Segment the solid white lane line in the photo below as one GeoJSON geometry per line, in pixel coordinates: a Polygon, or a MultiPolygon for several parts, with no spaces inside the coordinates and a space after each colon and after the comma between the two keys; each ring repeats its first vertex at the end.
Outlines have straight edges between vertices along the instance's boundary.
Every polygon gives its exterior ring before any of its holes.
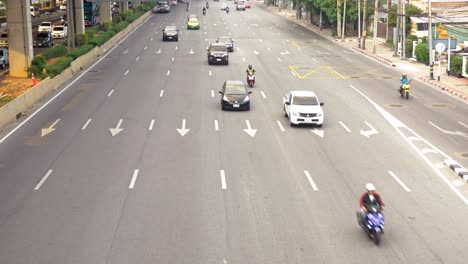
{"type": "Polygon", "coordinates": [[[292,70],[290,71],[292,75],[296,77],[296,75],[292,70]]]}
{"type": "Polygon", "coordinates": [[[339,121],[340,125],[348,132],[351,133],[351,130],[341,121],[339,121]]]}
{"type": "Polygon", "coordinates": [[[40,181],[36,186],[34,189],[35,190],[39,190],[42,185],[52,173],[54,171],[50,169],[43,177],[40,181]]]}
{"type": "Polygon", "coordinates": [[[173,62],[175,58],[173,56],[171,60],[173,62]]]}
{"type": "Polygon", "coordinates": [[[161,90],[160,95],[160,97],[163,97],[164,91],[165,90],[161,90]]]}
{"type": "Polygon", "coordinates": [[[398,176],[393,173],[392,171],[388,171],[389,174],[403,187],[403,190],[404,188],[406,192],[411,192],[411,190],[400,180],[398,176]]]}
{"type": "Polygon", "coordinates": [[[218,120],[214,120],[215,128],[216,131],[220,131],[219,130],[218,120]]]}
{"type": "Polygon", "coordinates": [[[167,71],[167,76],[171,75],[170,74],[170,70],[167,71]]]}
{"type": "Polygon", "coordinates": [[[210,69],[209,74],[209,76],[212,76],[212,73],[210,69]]]}
{"type": "Polygon", "coordinates": [[[277,57],[277,60],[281,62],[282,60],[281,59],[277,57]]]}
{"type": "Polygon", "coordinates": [[[133,189],[139,172],[139,169],[135,169],[135,170],[132,177],[129,187],[129,189],[133,189]]]}
{"type": "Polygon", "coordinates": [[[263,91],[261,91],[261,93],[264,99],[268,98],[267,97],[263,91]]]}
{"type": "Polygon", "coordinates": [[[226,183],[225,174],[224,170],[220,170],[221,183],[222,187],[223,190],[227,189],[226,183]]]}
{"type": "Polygon", "coordinates": [[[137,57],[136,60],[137,61],[141,58],[139,57],[137,57]]]}
{"type": "Polygon", "coordinates": [[[460,120],[458,123],[463,126],[467,128],[468,128],[468,125],[463,123],[464,122],[460,122],[460,120]]]}
{"type": "Polygon", "coordinates": [[[306,176],[313,189],[316,191],[318,191],[318,189],[309,172],[310,171],[305,170],[304,173],[306,176]]]}
{"type": "Polygon", "coordinates": [[[125,77],[129,72],[129,70],[128,70],[124,73],[125,77]]]}
{"type": "Polygon", "coordinates": [[[214,94],[214,90],[211,90],[211,97],[212,97],[216,96],[214,94]]]}
{"type": "Polygon", "coordinates": [[[88,119],[86,123],[82,126],[81,130],[85,130],[89,124],[92,120],[93,119],[88,119]]]}
{"type": "Polygon", "coordinates": [[[148,129],[148,130],[152,131],[150,130],[153,130],[153,128],[155,121],[153,118],[150,123],[150,125],[148,129]]]}
{"type": "Polygon", "coordinates": [[[278,120],[277,119],[277,123],[279,127],[282,132],[285,132],[285,130],[280,121],[278,120]]]}
{"type": "Polygon", "coordinates": [[[107,96],[109,97],[113,94],[114,90],[113,88],[108,94],[107,96]]]}

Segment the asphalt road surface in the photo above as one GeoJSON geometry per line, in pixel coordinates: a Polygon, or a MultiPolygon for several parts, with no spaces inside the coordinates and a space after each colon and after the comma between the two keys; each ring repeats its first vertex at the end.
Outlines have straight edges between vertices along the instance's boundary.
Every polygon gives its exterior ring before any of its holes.
{"type": "Polygon", "coordinates": [[[0,263],[113,263],[241,264],[331,263],[466,263],[468,239],[468,186],[444,164],[444,160],[453,159],[468,167],[462,153],[468,151],[468,107],[465,103],[415,81],[410,100],[402,100],[396,91],[400,72],[343,48],[269,11],[259,4],[253,4],[250,10],[236,12],[232,2],[230,14],[220,11],[221,2],[212,3],[205,18],[201,15],[203,2],[193,2],[190,13],[199,13],[202,25],[201,30],[186,31],[185,26],[186,13],[184,4],[173,8],[171,13],[153,15],[84,74],[69,82],[2,134],[0,147],[0,263]],[[324,103],[325,121],[323,128],[291,127],[282,112],[282,98],[289,90],[313,90],[324,103]],[[374,245],[357,225],[355,217],[359,198],[367,182],[373,182],[385,201],[386,230],[379,247],[374,245]],[[257,71],[250,112],[221,112],[218,91],[225,80],[244,80],[247,64],[253,64],[257,71]],[[208,66],[205,48],[221,34],[235,38],[235,51],[230,53],[230,65],[208,66]],[[161,42],[161,27],[173,24],[180,28],[180,42],[161,42]]]}

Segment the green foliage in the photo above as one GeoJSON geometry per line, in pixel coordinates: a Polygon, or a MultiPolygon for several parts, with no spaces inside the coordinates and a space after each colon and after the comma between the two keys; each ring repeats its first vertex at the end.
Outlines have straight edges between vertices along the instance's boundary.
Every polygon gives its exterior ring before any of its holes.
{"type": "Polygon", "coordinates": [[[111,30],[113,25],[112,21],[108,21],[104,22],[104,23],[100,25],[100,30],[103,31],[109,31],[111,30]]]}
{"type": "Polygon", "coordinates": [[[79,47],[80,46],[87,44],[88,40],[88,34],[77,34],[76,37],[76,43],[79,47]]]}
{"type": "Polygon", "coordinates": [[[393,40],[389,39],[390,40],[386,40],[387,45],[393,48],[394,45],[393,40]]]}
{"type": "MultiPolygon", "coordinates": [[[[406,4],[405,8],[406,18],[406,34],[410,33],[411,29],[411,23],[410,16],[415,16],[420,15],[424,12],[422,10],[411,4],[406,4]]],[[[388,16],[388,25],[391,27],[396,27],[397,19],[397,4],[393,4],[390,8],[388,16]]]]}
{"type": "Polygon", "coordinates": [[[90,44],[88,44],[81,46],[81,47],[74,50],[67,54],[67,57],[69,57],[73,59],[74,60],[79,57],[87,53],[94,48],[94,46],[90,44]]]}
{"type": "Polygon", "coordinates": [[[106,41],[110,39],[112,35],[111,34],[110,32],[103,32],[101,33],[89,41],[88,40],[88,44],[90,44],[94,46],[99,46],[103,45],[106,41]]]}
{"type": "Polygon", "coordinates": [[[49,59],[63,56],[67,54],[67,48],[63,45],[56,45],[53,47],[48,49],[42,53],[46,60],[50,60],[49,59]]]}
{"type": "Polygon", "coordinates": [[[413,40],[410,39],[406,39],[405,42],[405,57],[408,58],[412,57],[413,47],[413,40]]]}
{"type": "Polygon", "coordinates": [[[112,22],[114,25],[120,23],[122,21],[122,17],[119,15],[117,15],[113,17],[112,22]]]}
{"type": "Polygon", "coordinates": [[[46,71],[49,76],[52,77],[52,78],[61,73],[67,68],[68,68],[70,64],[73,60],[71,57],[62,57],[64,58],[59,58],[54,64],[46,67],[46,71]]]}
{"type": "Polygon", "coordinates": [[[130,15],[131,17],[133,12],[131,10],[127,10],[125,11],[124,11],[120,13],[120,17],[121,17],[123,21],[128,21],[128,17],[129,19],[130,15]]]}
{"type": "Polygon", "coordinates": [[[418,39],[419,38],[415,35],[410,35],[406,37],[408,38],[406,39],[409,39],[413,41],[417,41],[418,39]]]}
{"type": "Polygon", "coordinates": [[[462,74],[462,58],[457,56],[452,56],[450,60],[450,70],[455,72],[459,74],[462,74]]]}
{"type": "Polygon", "coordinates": [[[31,76],[31,73],[34,73],[35,77],[41,79],[42,79],[46,76],[43,73],[43,68],[44,70],[46,63],[46,59],[41,55],[39,55],[34,57],[31,63],[31,65],[28,71],[31,76]]]}
{"type": "Polygon", "coordinates": [[[125,21],[123,21],[119,22],[120,23],[114,25],[114,28],[116,32],[119,32],[126,28],[129,24],[129,23],[125,21]]]}
{"type": "Polygon", "coordinates": [[[416,47],[415,55],[416,55],[417,60],[425,63],[429,63],[429,53],[428,48],[426,43],[419,43],[416,47]]]}
{"type": "Polygon", "coordinates": [[[422,38],[422,43],[427,43],[427,38],[429,37],[425,36],[422,38]]]}
{"type": "Polygon", "coordinates": [[[91,39],[95,37],[97,32],[99,31],[96,29],[90,29],[92,28],[88,29],[85,31],[85,35],[86,34],[88,39],[91,39]]]}

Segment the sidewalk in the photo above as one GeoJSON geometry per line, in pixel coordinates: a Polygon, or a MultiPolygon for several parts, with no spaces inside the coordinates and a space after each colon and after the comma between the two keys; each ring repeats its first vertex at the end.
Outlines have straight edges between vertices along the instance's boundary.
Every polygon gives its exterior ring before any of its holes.
{"type": "Polygon", "coordinates": [[[285,17],[296,23],[305,27],[334,41],[338,42],[341,46],[352,49],[381,62],[402,72],[406,72],[410,79],[417,79],[432,85],[466,100],[468,100],[468,78],[458,78],[446,75],[446,63],[442,63],[441,66],[440,82],[437,81],[438,73],[438,65],[434,65],[434,80],[430,80],[429,76],[430,72],[430,67],[425,65],[426,64],[416,62],[409,59],[403,59],[399,57],[394,57],[394,50],[389,47],[382,38],[377,38],[376,45],[376,53],[372,54],[373,46],[373,39],[368,37],[366,41],[366,50],[360,49],[358,47],[358,38],[351,38],[337,39],[332,36],[331,28],[324,29],[320,30],[320,28],[312,24],[306,19],[304,14],[302,19],[296,19],[296,15],[295,10],[283,9],[280,12],[279,7],[269,6],[268,9],[285,17]]]}

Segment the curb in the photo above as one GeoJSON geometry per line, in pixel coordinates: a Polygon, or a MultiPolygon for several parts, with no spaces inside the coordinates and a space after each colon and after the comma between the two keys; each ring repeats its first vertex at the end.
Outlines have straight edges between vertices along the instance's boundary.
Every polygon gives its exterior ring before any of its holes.
{"type": "Polygon", "coordinates": [[[377,60],[383,63],[388,65],[389,66],[395,67],[396,65],[396,64],[387,59],[381,57],[377,55],[371,54],[361,49],[354,47],[350,48],[356,51],[360,52],[360,53],[377,60]]]}
{"type": "Polygon", "coordinates": [[[341,42],[353,42],[358,40],[352,39],[341,39],[335,38],[336,41],[341,42]]]}
{"type": "Polygon", "coordinates": [[[466,182],[468,183],[468,170],[463,167],[455,161],[453,160],[448,160],[448,159],[443,162],[447,165],[447,166],[466,182]]]}
{"type": "Polygon", "coordinates": [[[420,79],[433,85],[440,88],[445,91],[449,92],[463,99],[467,100],[468,98],[468,96],[452,88],[446,86],[434,80],[431,80],[425,77],[420,77],[420,79]]]}

